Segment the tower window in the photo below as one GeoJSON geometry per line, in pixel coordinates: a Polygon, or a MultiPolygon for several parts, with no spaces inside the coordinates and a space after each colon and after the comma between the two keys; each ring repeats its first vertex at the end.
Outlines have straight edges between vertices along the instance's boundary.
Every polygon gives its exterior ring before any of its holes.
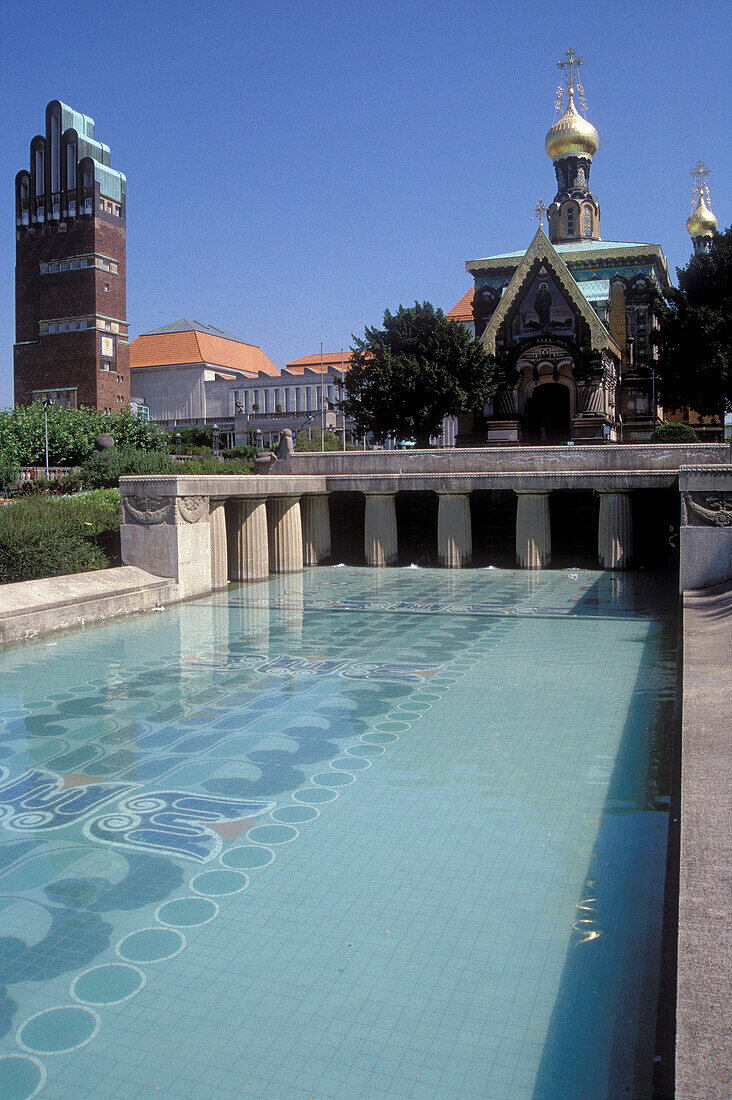
{"type": "Polygon", "coordinates": [[[42,149],[36,149],[35,156],[35,191],[37,196],[43,195],[45,191],[44,170],[44,154],[42,149]]]}
{"type": "Polygon", "coordinates": [[[573,236],[575,231],[574,209],[570,207],[566,212],[566,231],[568,236],[573,236]]]}

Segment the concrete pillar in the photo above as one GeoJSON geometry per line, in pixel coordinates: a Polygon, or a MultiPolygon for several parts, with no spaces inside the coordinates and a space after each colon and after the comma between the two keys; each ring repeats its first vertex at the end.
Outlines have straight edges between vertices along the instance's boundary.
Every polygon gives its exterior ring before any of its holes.
{"type": "Polygon", "coordinates": [[[306,494],[301,499],[301,508],[303,539],[303,564],[307,566],[328,563],[331,557],[331,532],[328,494],[306,494]]]}
{"type": "Polygon", "coordinates": [[[632,519],[629,492],[601,492],[598,529],[598,557],[601,568],[609,570],[620,570],[627,569],[633,552],[632,535],[632,519]]]}
{"type": "Polygon", "coordinates": [[[518,565],[525,569],[540,569],[550,564],[551,557],[551,536],[549,502],[549,492],[530,492],[518,491],[516,526],[516,557],[518,565]]]}
{"type": "Polygon", "coordinates": [[[472,532],[469,493],[439,493],[439,500],[437,541],[439,565],[448,568],[460,568],[470,564],[472,557],[472,532]]]}
{"type": "Polygon", "coordinates": [[[269,532],[269,564],[271,573],[293,573],[303,571],[303,540],[299,496],[278,496],[269,498],[267,508],[269,532]]]}
{"type": "Polygon", "coordinates": [[[228,568],[227,535],[224,499],[211,499],[209,520],[210,526],[211,566],[211,582],[212,590],[226,589],[228,582],[228,568]]]}
{"type": "Polygon", "coordinates": [[[227,520],[229,575],[232,580],[242,580],[249,581],[267,578],[269,574],[267,516],[266,507],[266,499],[262,497],[248,497],[246,498],[232,498],[227,502],[226,511],[227,520]]]}
{"type": "Polygon", "coordinates": [[[365,493],[365,559],[368,566],[384,567],[396,564],[398,554],[397,531],[394,493],[365,493]]]}

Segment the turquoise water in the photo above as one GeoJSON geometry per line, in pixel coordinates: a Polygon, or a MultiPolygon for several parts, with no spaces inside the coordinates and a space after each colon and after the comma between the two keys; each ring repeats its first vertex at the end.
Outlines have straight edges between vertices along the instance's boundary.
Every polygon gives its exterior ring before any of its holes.
{"type": "Polygon", "coordinates": [[[667,816],[665,739],[674,681],[674,604],[670,578],[586,572],[370,570],[333,567],[238,588],[175,608],[8,648],[0,660],[0,1097],[213,1098],[489,1097],[493,1100],[650,1097],[667,816]]]}

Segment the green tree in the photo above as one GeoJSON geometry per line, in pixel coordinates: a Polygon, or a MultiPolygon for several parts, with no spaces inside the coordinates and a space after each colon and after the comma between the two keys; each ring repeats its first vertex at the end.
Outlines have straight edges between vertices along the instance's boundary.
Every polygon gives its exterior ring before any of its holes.
{"type": "MultiPolygon", "coordinates": [[[[45,408],[48,426],[49,461],[53,465],[77,465],[86,460],[95,450],[95,437],[101,433],[108,433],[114,438],[116,446],[148,450],[156,450],[165,448],[165,437],[157,428],[127,411],[119,413],[105,413],[101,410],[88,408],[68,409],[51,405],[45,408]]],[[[4,449],[19,466],[42,466],[45,461],[44,422],[44,405],[37,403],[27,406],[17,406],[13,409],[0,411],[0,437],[4,449]]]]}
{"type": "Polygon", "coordinates": [[[657,369],[662,404],[671,409],[691,408],[701,415],[719,417],[732,409],[732,226],[723,233],[714,233],[709,252],[695,255],[684,269],[677,269],[679,288],[671,288],[664,301],[658,301],[655,311],[660,325],[655,340],[659,353],[657,369]]]}
{"type": "Polygon", "coordinates": [[[324,446],[321,440],[321,428],[312,426],[309,433],[307,428],[301,429],[295,437],[294,445],[295,451],[332,451],[342,449],[342,440],[334,431],[326,430],[324,436],[324,446]]]}
{"type": "Polygon", "coordinates": [[[439,433],[443,417],[482,408],[496,390],[493,378],[495,362],[462,326],[446,319],[442,311],[427,303],[415,303],[414,307],[400,307],[394,315],[385,310],[383,329],[367,328],[363,339],[353,336],[352,365],[345,378],[345,397],[339,407],[355,421],[359,436],[371,431],[379,441],[392,434],[400,438],[415,438],[419,447],[427,447],[431,436],[439,433]]]}

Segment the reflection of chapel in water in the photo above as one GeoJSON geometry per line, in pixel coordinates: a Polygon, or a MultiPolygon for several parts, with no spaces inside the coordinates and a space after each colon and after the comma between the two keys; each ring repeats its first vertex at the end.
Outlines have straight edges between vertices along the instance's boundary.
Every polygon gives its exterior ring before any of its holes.
{"type": "Polygon", "coordinates": [[[476,283],[447,316],[464,323],[498,359],[499,388],[492,404],[486,407],[485,426],[472,423],[472,416],[461,418],[461,443],[555,443],[612,440],[647,441],[652,427],[652,350],[649,340],[651,324],[650,306],[654,295],[670,286],[666,261],[659,245],[609,242],[600,239],[600,206],[589,188],[590,169],[599,141],[597,131],[579,112],[574,100],[584,101],[578,78],[581,60],[569,49],[560,64],[564,83],[556,103],[559,110],[566,95],[566,110],[546,135],[546,149],[554,164],[558,190],[548,210],[540,203],[536,210],[541,220],[547,213],[548,238],[541,225],[528,249],[469,261],[465,267],[476,283]]]}

